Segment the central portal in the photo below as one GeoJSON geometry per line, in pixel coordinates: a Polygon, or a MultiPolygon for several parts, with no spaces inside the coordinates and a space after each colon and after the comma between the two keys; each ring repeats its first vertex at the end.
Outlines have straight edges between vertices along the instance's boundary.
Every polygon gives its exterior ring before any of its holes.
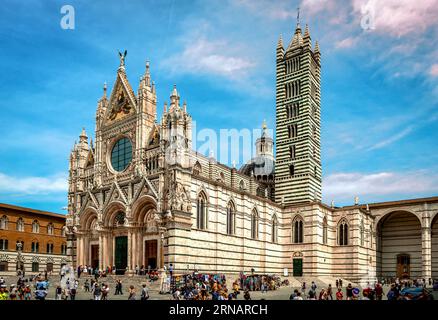
{"type": "Polygon", "coordinates": [[[396,274],[397,272],[397,277],[403,279],[410,278],[410,256],[407,254],[401,254],[397,256],[397,267],[396,274]]]}
{"type": "Polygon", "coordinates": [[[145,259],[146,267],[151,269],[152,270],[157,268],[157,240],[149,240],[145,241],[145,259]]]}
{"type": "Polygon", "coordinates": [[[128,240],[127,236],[120,236],[115,238],[115,258],[116,274],[124,274],[126,270],[127,266],[128,256],[128,245],[127,247],[128,240]]]}

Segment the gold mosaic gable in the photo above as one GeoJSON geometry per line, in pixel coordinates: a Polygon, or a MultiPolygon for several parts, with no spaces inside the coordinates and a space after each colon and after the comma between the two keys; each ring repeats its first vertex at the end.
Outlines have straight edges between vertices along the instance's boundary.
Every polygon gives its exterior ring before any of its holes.
{"type": "Polygon", "coordinates": [[[129,84],[125,75],[118,73],[116,82],[110,99],[109,108],[105,118],[106,123],[111,123],[122,119],[134,113],[135,111],[135,96],[133,91],[129,84]]]}

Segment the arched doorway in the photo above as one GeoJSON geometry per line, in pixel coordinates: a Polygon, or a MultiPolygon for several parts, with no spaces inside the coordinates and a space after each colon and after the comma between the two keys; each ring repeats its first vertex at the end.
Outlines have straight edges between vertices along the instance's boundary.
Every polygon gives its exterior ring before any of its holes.
{"type": "Polygon", "coordinates": [[[434,279],[438,279],[438,215],[437,213],[431,223],[431,256],[432,278],[434,279]]]}
{"type": "Polygon", "coordinates": [[[421,224],[419,219],[412,213],[404,211],[395,211],[384,216],[379,222],[377,226],[377,273],[379,278],[396,278],[405,279],[409,278],[413,279],[422,277],[422,245],[421,224]]]}

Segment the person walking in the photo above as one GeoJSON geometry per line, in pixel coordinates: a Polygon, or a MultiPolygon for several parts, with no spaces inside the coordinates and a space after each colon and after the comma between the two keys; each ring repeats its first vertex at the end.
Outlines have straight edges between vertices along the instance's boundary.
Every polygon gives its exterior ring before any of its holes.
{"type": "Polygon", "coordinates": [[[339,286],[336,293],[336,300],[343,300],[343,295],[342,290],[339,286]]]}
{"type": "Polygon", "coordinates": [[[333,300],[332,289],[331,283],[330,285],[329,283],[327,290],[327,298],[330,298],[330,300],[333,300]]]}
{"type": "Polygon", "coordinates": [[[149,292],[147,287],[146,284],[144,284],[142,285],[141,296],[141,300],[148,300],[149,298],[149,292]]]}
{"type": "Polygon", "coordinates": [[[136,293],[135,288],[132,284],[129,288],[129,293],[128,300],[136,300],[136,293]]]}
{"type": "Polygon", "coordinates": [[[59,285],[58,285],[55,290],[55,300],[61,300],[62,290],[61,286],[59,285]]]}
{"type": "Polygon", "coordinates": [[[85,292],[89,292],[90,290],[90,285],[88,279],[86,279],[84,283],[84,290],[85,292]]]}
{"type": "Polygon", "coordinates": [[[75,300],[76,293],[77,291],[75,287],[74,287],[70,289],[70,298],[71,300],[75,300]]]}
{"type": "Polygon", "coordinates": [[[95,284],[93,295],[94,293],[94,300],[101,300],[101,296],[102,292],[101,288],[97,282],[96,285],[95,284]]]}

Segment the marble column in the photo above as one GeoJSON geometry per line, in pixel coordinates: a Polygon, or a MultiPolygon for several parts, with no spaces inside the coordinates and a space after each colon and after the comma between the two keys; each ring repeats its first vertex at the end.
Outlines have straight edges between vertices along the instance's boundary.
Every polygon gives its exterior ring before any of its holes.
{"type": "Polygon", "coordinates": [[[428,282],[432,275],[431,254],[431,230],[430,226],[427,226],[422,228],[422,278],[423,278],[428,282]]]}
{"type": "Polygon", "coordinates": [[[103,270],[103,260],[104,256],[103,247],[103,233],[99,233],[99,269],[103,270]]]}
{"type": "Polygon", "coordinates": [[[76,243],[77,248],[76,252],[77,258],[77,265],[83,265],[82,260],[82,249],[81,245],[82,241],[82,235],[81,237],[78,233],[76,243]]]}
{"type": "Polygon", "coordinates": [[[128,266],[127,267],[129,273],[132,269],[132,260],[131,262],[132,253],[131,255],[132,249],[132,230],[130,229],[128,229],[128,238],[127,242],[128,246],[127,259],[128,266]]]}

